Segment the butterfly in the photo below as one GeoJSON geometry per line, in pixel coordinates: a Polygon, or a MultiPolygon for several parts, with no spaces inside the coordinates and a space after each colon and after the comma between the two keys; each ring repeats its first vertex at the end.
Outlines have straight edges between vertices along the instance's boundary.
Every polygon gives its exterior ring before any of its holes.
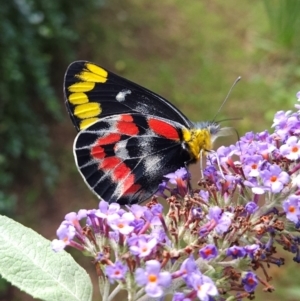
{"type": "Polygon", "coordinates": [[[98,197],[111,203],[116,202],[122,205],[140,203],[151,197],[158,190],[158,186],[165,175],[199,160],[202,153],[210,151],[215,139],[222,134],[222,129],[217,122],[202,122],[194,124],[178,109],[164,98],[153,92],[113,73],[102,67],[87,61],[75,61],[67,69],[64,80],[64,87],[65,103],[73,124],[78,132],[74,142],[73,150],[76,164],[81,175],[88,186],[98,197]]]}

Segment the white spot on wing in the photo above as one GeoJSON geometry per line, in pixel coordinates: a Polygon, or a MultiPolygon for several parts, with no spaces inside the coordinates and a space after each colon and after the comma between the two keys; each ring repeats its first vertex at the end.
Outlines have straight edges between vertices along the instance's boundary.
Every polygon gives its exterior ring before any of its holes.
{"type": "Polygon", "coordinates": [[[127,140],[123,140],[121,141],[120,141],[116,143],[114,148],[115,154],[118,157],[124,160],[130,158],[126,147],[127,143],[127,140]]]}
{"type": "Polygon", "coordinates": [[[148,176],[152,176],[154,174],[152,173],[157,173],[157,169],[161,168],[160,167],[161,158],[162,157],[153,155],[154,156],[149,156],[146,158],[145,159],[143,163],[144,167],[144,171],[148,176]]]}
{"type": "Polygon", "coordinates": [[[129,90],[124,90],[120,92],[116,95],[116,100],[120,102],[123,102],[124,101],[127,94],[131,94],[131,91],[129,90]]]}

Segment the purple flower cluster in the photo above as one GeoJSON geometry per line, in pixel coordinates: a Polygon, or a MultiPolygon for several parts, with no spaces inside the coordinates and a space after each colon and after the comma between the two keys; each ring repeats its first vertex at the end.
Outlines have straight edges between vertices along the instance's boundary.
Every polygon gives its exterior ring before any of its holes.
{"type": "MultiPolygon", "coordinates": [[[[271,265],[280,266],[284,264],[284,259],[277,256],[275,243],[285,251],[293,253],[295,262],[300,263],[299,236],[300,212],[300,111],[280,112],[276,114],[274,120],[274,132],[248,133],[234,145],[219,148],[216,152],[208,155],[207,166],[203,172],[204,178],[199,181],[199,188],[189,192],[189,173],[183,168],[166,176],[166,180],[159,187],[157,195],[145,206],[134,205],[125,209],[114,203],[109,204],[101,200],[98,209],[86,210],[67,214],[57,231],[58,240],[52,241],[52,247],[56,252],[70,245],[93,257],[104,291],[108,292],[112,283],[117,284],[114,294],[122,289],[130,292],[130,300],[138,300],[146,295],[153,298],[160,298],[169,294],[173,296],[173,301],[194,300],[210,301],[215,300],[240,300],[244,298],[253,298],[258,285],[263,285],[265,292],[275,290],[269,283],[272,278],[268,269],[271,265]],[[158,197],[164,197],[168,204],[168,212],[164,215],[162,206],[157,202],[158,197]],[[261,277],[256,274],[258,270],[262,270],[261,277]]],[[[300,110],[300,105],[296,105],[296,109],[300,110]]],[[[297,96],[300,102],[300,91],[297,96]]]]}
{"type": "MultiPolygon", "coordinates": [[[[213,281],[201,272],[197,265],[198,263],[191,254],[193,246],[199,239],[191,234],[184,225],[180,225],[180,233],[174,233],[174,218],[180,220],[179,216],[175,217],[173,208],[165,217],[163,213],[163,206],[154,200],[146,207],[134,205],[124,210],[118,204],[101,201],[98,209],[88,210],[81,210],[77,213],[68,213],[57,231],[58,239],[53,240],[52,247],[56,252],[69,245],[87,253],[93,257],[101,272],[100,277],[108,280],[107,285],[117,282],[128,290],[143,291],[150,297],[157,298],[170,293],[176,288],[179,292],[184,282],[190,289],[189,296],[198,296],[202,300],[208,300],[209,296],[217,295],[218,291],[213,281]],[[183,236],[190,241],[191,245],[183,242],[183,236]]],[[[201,251],[201,257],[207,261],[217,256],[216,246],[209,245],[201,251]]],[[[197,221],[190,217],[191,221],[197,221]]]]}

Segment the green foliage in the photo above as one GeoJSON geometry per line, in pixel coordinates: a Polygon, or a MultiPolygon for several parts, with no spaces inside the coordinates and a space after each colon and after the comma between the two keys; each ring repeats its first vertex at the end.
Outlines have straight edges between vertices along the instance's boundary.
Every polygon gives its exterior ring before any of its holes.
{"type": "MultiPolygon", "coordinates": [[[[59,300],[70,301],[88,301],[92,299],[92,285],[90,277],[84,269],[78,265],[71,255],[64,251],[56,253],[51,249],[49,241],[31,229],[24,226],[4,216],[0,216],[0,273],[2,277],[32,296],[37,299],[48,301],[59,300]]],[[[5,282],[1,283],[5,286],[5,282]]]]}
{"type": "MultiPolygon", "coordinates": [[[[279,80],[275,81],[271,93],[271,98],[277,103],[282,106],[293,101],[290,97],[292,91],[299,91],[300,70],[299,66],[300,62],[299,58],[300,44],[299,35],[300,37],[300,20],[299,16],[300,12],[300,0],[264,0],[263,2],[270,26],[270,30],[268,33],[270,47],[268,48],[272,56],[270,62],[276,69],[278,63],[283,66],[282,70],[282,74],[279,80]]],[[[268,112],[265,116],[270,120],[271,112],[268,112]]]]}
{"type": "Polygon", "coordinates": [[[1,33],[0,38],[0,66],[1,70],[0,77],[0,171],[1,209],[5,208],[4,202],[11,203],[11,197],[7,194],[15,179],[14,173],[23,174],[26,168],[26,178],[31,173],[26,166],[34,166],[37,162],[40,168],[47,176],[45,181],[48,188],[52,186],[57,174],[57,169],[49,152],[50,143],[46,121],[53,120],[58,121],[61,116],[59,101],[54,88],[55,81],[62,83],[62,75],[67,65],[74,56],[74,44],[78,37],[76,30],[77,21],[96,8],[99,1],[75,0],[71,2],[67,0],[58,1],[36,0],[17,0],[13,1],[1,1],[0,6],[1,33]],[[59,79],[56,74],[60,74],[59,79]]]}
{"type": "Polygon", "coordinates": [[[299,17],[300,9],[300,0],[263,0],[264,4],[270,23],[271,31],[273,32],[273,36],[276,42],[286,49],[290,49],[296,43],[298,43],[298,47],[300,47],[299,41],[300,29],[300,21],[299,17]]]}

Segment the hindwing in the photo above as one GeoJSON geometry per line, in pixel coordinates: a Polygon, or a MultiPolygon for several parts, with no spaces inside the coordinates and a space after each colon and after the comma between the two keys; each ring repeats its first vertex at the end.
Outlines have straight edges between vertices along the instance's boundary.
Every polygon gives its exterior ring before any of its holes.
{"type": "Polygon", "coordinates": [[[64,90],[66,106],[75,128],[79,131],[85,129],[98,120],[107,116],[123,114],[136,113],[144,115],[152,115],[174,121],[183,125],[188,128],[193,126],[186,116],[168,101],[155,93],[115,74],[101,67],[89,62],[83,61],[76,61],[71,64],[66,71],[64,83],[64,90]]]}
{"type": "Polygon", "coordinates": [[[185,162],[189,160],[189,154],[182,146],[182,130],[184,127],[179,123],[155,116],[134,113],[132,114],[121,114],[104,117],[78,133],[74,143],[74,154],[78,168],[85,181],[94,193],[104,200],[121,204],[130,204],[144,201],[156,192],[163,176],[183,166],[185,162]]]}

